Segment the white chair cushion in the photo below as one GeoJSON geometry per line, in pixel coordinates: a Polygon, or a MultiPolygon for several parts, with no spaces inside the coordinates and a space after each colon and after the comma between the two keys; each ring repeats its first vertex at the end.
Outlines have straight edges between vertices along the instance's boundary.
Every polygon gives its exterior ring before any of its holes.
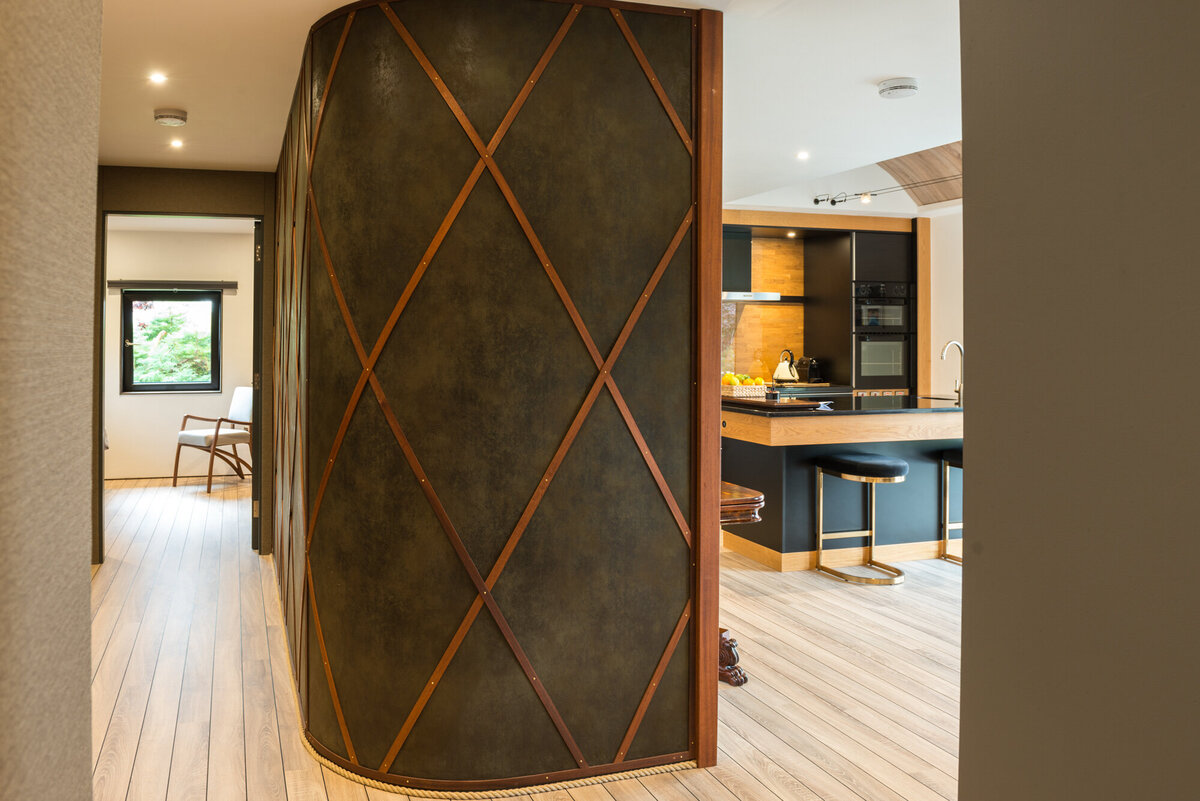
{"type": "MultiPolygon", "coordinates": [[[[178,444],[191,445],[206,448],[211,447],[215,429],[189,429],[178,432],[178,444]]],[[[241,444],[249,444],[252,436],[248,430],[228,428],[222,425],[217,443],[219,446],[241,444]]]]}

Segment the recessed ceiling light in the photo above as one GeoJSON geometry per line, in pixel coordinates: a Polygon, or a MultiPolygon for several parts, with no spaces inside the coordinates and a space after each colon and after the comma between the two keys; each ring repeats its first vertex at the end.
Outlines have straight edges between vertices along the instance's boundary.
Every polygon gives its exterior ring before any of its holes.
{"type": "Polygon", "coordinates": [[[149,76],[149,80],[153,83],[158,84],[162,84],[166,82],[167,78],[163,73],[159,72],[154,72],[149,76]]]}
{"type": "Polygon", "coordinates": [[[789,238],[795,238],[798,234],[794,231],[788,231],[786,235],[789,238]]]}
{"type": "Polygon", "coordinates": [[[797,153],[797,159],[803,161],[808,160],[810,156],[809,151],[801,151],[797,153]]]}
{"type": "Polygon", "coordinates": [[[182,148],[183,144],[182,140],[178,139],[174,139],[170,141],[170,146],[174,148],[182,148]]]}

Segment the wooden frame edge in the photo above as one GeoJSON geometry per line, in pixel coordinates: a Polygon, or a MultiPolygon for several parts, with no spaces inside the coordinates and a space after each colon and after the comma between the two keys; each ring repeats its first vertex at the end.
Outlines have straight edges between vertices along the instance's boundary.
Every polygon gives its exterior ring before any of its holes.
{"type": "Polygon", "coordinates": [[[916,371],[918,395],[932,395],[932,268],[931,245],[931,220],[927,217],[919,217],[912,220],[916,251],[917,313],[917,360],[916,371]]]}
{"type": "Polygon", "coordinates": [[[888,217],[846,214],[832,214],[809,212],[795,212],[774,210],[724,209],[722,213],[723,223],[733,225],[800,228],[855,231],[911,232],[913,228],[911,217],[888,217]]]}
{"type": "Polygon", "coordinates": [[[696,20],[696,145],[697,257],[696,394],[697,416],[698,504],[693,551],[695,565],[694,666],[694,751],[700,768],[717,764],[717,704],[719,645],[719,592],[720,400],[718,378],[720,367],[720,317],[722,212],[721,203],[723,14],[717,11],[701,10],[696,20]]]}

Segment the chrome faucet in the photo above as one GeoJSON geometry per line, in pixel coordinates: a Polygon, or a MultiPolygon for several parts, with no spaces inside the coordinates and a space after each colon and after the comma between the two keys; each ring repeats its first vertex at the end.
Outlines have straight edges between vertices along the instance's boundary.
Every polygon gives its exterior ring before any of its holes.
{"type": "Polygon", "coordinates": [[[956,402],[956,406],[962,407],[965,354],[963,345],[960,341],[954,340],[950,340],[943,348],[940,356],[941,360],[946,360],[947,354],[952,346],[957,346],[960,356],[959,375],[955,383],[955,390],[957,398],[956,402]]]}

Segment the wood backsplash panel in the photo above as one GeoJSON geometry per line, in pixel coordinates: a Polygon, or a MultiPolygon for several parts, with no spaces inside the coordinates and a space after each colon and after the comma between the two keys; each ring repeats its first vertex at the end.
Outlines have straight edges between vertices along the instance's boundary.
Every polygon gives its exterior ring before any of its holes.
{"type": "MultiPolygon", "coordinates": [[[[722,370],[769,379],[778,363],[780,351],[790,348],[797,357],[803,355],[804,307],[796,304],[744,304],[724,303],[722,317],[722,370]]],[[[802,242],[788,239],[756,238],[752,240],[752,290],[764,292],[778,292],[783,295],[804,295],[804,252],[802,242]]]]}
{"type": "Polygon", "coordinates": [[[768,292],[778,292],[784,295],[802,295],[804,291],[804,253],[802,241],[793,239],[782,239],[757,237],[752,240],[751,261],[753,291],[768,292]]]}
{"type": "Polygon", "coordinates": [[[798,358],[803,353],[803,307],[798,305],[743,304],[740,313],[736,313],[733,340],[733,365],[732,372],[770,379],[777,365],[780,352],[785,348],[791,349],[798,358]]]}

